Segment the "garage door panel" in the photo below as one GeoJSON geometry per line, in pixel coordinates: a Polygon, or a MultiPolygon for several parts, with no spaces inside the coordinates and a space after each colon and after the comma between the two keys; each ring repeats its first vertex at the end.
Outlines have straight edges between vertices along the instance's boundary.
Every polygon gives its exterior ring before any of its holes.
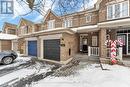
{"type": "Polygon", "coordinates": [[[60,61],[60,40],[59,39],[56,39],[52,40],[44,40],[44,58],[47,59],[53,60],[60,61]]]}
{"type": "Polygon", "coordinates": [[[33,56],[37,56],[37,41],[28,41],[28,55],[33,56]]]}

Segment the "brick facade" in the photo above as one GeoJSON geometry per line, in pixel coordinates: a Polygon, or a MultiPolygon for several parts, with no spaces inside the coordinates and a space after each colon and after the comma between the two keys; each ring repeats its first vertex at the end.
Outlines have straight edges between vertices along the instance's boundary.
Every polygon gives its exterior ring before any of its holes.
{"type": "MultiPolygon", "coordinates": [[[[95,47],[99,47],[100,51],[100,57],[102,61],[106,60],[107,54],[106,52],[107,48],[105,45],[106,37],[108,35],[110,35],[110,38],[113,40],[117,39],[117,30],[121,28],[120,27],[124,27],[122,28],[129,26],[129,24],[126,25],[128,26],[125,26],[127,22],[120,22],[120,24],[116,23],[111,23],[111,21],[115,21],[121,19],[119,20],[125,19],[130,17],[126,17],[117,19],[107,20],[107,5],[116,0],[99,0],[98,1],[93,9],[69,14],[63,16],[59,16],[50,10],[47,13],[44,18],[43,23],[36,24],[32,22],[25,19],[21,19],[19,24],[18,25],[17,33],[20,38],[18,40],[18,51],[19,49],[20,53],[27,54],[27,46],[28,46],[25,39],[30,38],[36,37],[38,46],[37,45],[38,53],[38,58],[44,59],[43,56],[43,49],[45,49],[40,47],[43,47],[43,38],[40,37],[55,35],[60,34],[63,36],[60,39],[58,36],[58,40],[59,38],[61,42],[60,44],[64,44],[66,46],[61,46],[60,49],[60,57],[61,61],[65,61],[69,59],[74,57],[76,53],[80,51],[80,34],[85,34],[89,35],[87,37],[88,42],[87,45],[93,47],[92,44],[92,36],[97,36],[97,41],[98,39],[97,46],[95,47]],[[72,26],[65,28],[64,25],[64,20],[66,20],[67,19],[71,19],[72,21],[72,26]],[[51,29],[48,29],[48,23],[50,20],[54,20],[54,27],[51,31],[51,29]],[[77,30],[75,29],[78,29],[82,32],[73,32],[77,30]],[[88,21],[87,17],[89,17],[90,15],[90,21],[88,21]],[[94,28],[92,28],[96,25],[98,27],[94,28]],[[122,26],[119,25],[122,24],[124,23],[124,25],[122,26]],[[58,30],[53,30],[53,29],[57,29],[58,30]],[[107,22],[108,24],[105,23],[107,22]],[[25,31],[22,30],[24,30],[25,28],[25,31]],[[70,53],[68,52],[71,51],[70,53]],[[25,27],[26,25],[26,28],[25,27]],[[80,29],[81,28],[81,31],[80,29]],[[85,31],[82,31],[83,30],[85,31]]],[[[116,3],[121,1],[125,1],[123,0],[117,0],[118,1],[113,3],[116,3]]],[[[52,36],[51,38],[53,38],[52,36]]],[[[130,11],[130,8],[129,9],[130,11]]]]}

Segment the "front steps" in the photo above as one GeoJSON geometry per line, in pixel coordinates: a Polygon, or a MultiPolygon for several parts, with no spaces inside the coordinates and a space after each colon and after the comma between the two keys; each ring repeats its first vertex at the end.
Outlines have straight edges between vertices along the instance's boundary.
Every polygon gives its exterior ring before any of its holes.
{"type": "Polygon", "coordinates": [[[99,57],[93,56],[88,56],[88,55],[84,53],[85,54],[79,54],[81,53],[77,54],[74,56],[74,59],[79,60],[83,62],[89,61],[93,61],[98,62],[99,61],[99,57]]]}

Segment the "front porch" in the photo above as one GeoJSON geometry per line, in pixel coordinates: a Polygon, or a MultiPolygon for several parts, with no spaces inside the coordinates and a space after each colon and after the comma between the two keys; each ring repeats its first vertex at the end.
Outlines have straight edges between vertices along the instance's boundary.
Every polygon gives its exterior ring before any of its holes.
{"type": "MultiPolygon", "coordinates": [[[[119,30],[118,29],[108,28],[104,28],[98,29],[98,27],[94,29],[89,28],[91,29],[88,30],[87,28],[77,30],[77,31],[79,38],[79,51],[80,53],[84,53],[88,55],[86,56],[92,57],[96,57],[100,58],[101,62],[104,63],[108,62],[110,59],[111,50],[110,46],[105,45],[107,38],[108,40],[108,35],[110,39],[111,40],[113,41],[118,39],[120,38],[124,40],[124,38],[123,36],[119,36],[119,32],[118,34],[119,30]]],[[[126,46],[122,45],[124,46],[120,47],[119,44],[117,44],[116,53],[116,58],[121,61],[127,60],[125,59],[129,60],[129,56],[128,58],[126,58],[126,55],[128,56],[128,54],[125,54],[123,53],[129,53],[127,52],[123,52],[125,51],[129,51],[128,47],[129,47],[128,45],[129,41],[128,37],[125,38],[125,39],[127,38],[127,42],[124,43],[128,43],[124,45],[126,46]],[[125,48],[126,47],[128,48],[125,48]],[[125,50],[126,49],[128,50],[125,50]]],[[[126,35],[128,36],[130,35],[126,35]]]]}

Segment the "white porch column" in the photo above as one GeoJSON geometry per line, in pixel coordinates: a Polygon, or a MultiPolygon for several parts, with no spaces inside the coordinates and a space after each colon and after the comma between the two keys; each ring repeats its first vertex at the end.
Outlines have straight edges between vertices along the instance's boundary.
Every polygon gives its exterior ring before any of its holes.
{"type": "Polygon", "coordinates": [[[91,48],[92,47],[88,46],[88,56],[91,56],[91,48]]]}
{"type": "Polygon", "coordinates": [[[122,48],[123,47],[119,47],[119,54],[118,58],[122,61],[122,55],[123,57],[122,53],[123,55],[122,48]]]}

